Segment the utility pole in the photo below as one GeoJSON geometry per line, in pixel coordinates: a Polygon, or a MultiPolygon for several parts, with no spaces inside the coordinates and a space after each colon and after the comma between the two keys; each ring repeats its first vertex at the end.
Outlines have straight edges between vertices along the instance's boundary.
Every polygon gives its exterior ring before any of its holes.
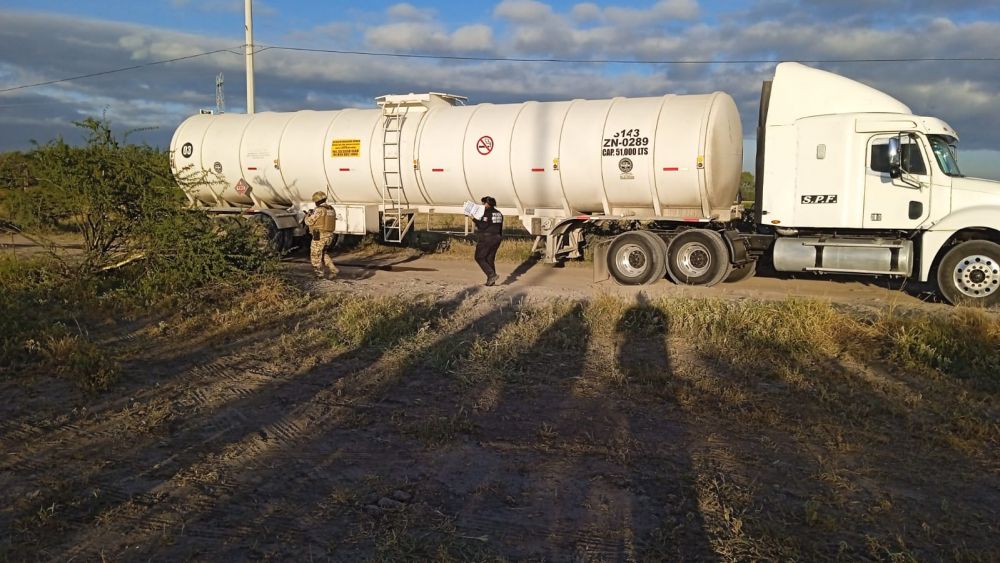
{"type": "Polygon", "coordinates": [[[221,72],[217,75],[216,84],[216,113],[221,114],[225,113],[224,79],[223,73],[221,72]]]}
{"type": "Polygon", "coordinates": [[[246,42],[245,46],[246,68],[247,96],[247,114],[251,115],[255,113],[254,93],[254,64],[253,57],[254,53],[252,11],[252,0],[245,0],[245,26],[246,42]]]}

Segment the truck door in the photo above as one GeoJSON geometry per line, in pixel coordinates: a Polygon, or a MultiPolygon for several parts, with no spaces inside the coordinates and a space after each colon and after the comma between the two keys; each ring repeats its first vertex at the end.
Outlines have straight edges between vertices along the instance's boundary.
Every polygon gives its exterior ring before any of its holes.
{"type": "Polygon", "coordinates": [[[868,142],[865,177],[865,200],[863,224],[864,228],[879,229],[915,229],[929,217],[931,183],[930,168],[920,137],[909,137],[903,133],[901,140],[902,177],[894,179],[890,177],[888,146],[889,138],[897,137],[896,133],[873,136],[868,142]]]}

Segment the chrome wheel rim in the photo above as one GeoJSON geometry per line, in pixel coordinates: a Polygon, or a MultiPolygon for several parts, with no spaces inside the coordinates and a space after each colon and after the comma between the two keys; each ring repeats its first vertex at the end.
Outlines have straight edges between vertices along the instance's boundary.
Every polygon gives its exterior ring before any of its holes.
{"type": "Polygon", "coordinates": [[[713,258],[710,249],[705,245],[699,242],[689,242],[682,245],[677,252],[677,265],[678,273],[687,278],[695,278],[703,276],[709,272],[713,264],[713,258]]]}
{"type": "Polygon", "coordinates": [[[640,246],[636,244],[625,244],[617,252],[615,261],[620,272],[627,277],[632,278],[642,275],[649,267],[649,259],[644,249],[640,246]]]}
{"type": "Polygon", "coordinates": [[[994,294],[1000,291],[1000,264],[995,260],[987,256],[979,255],[973,255],[961,259],[955,268],[953,276],[957,289],[965,296],[973,298],[983,298],[994,294]]]}

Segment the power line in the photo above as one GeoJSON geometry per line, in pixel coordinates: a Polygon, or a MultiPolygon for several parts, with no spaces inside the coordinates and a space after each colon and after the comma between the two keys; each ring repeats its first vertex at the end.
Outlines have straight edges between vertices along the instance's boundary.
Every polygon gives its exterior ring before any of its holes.
{"type": "Polygon", "coordinates": [[[835,63],[882,63],[905,62],[1000,62],[1000,57],[949,57],[897,58],[841,59],[725,59],[721,60],[699,59],[638,60],[630,59],[585,59],[504,57],[448,55],[327,49],[274,45],[260,47],[259,52],[271,50],[396,58],[449,60],[480,62],[524,62],[578,64],[668,65],[709,64],[727,65],[732,64],[774,64],[782,62],[796,62],[812,64],[835,63]]]}
{"type": "Polygon", "coordinates": [[[240,47],[232,47],[234,48],[221,49],[168,59],[153,61],[136,65],[81,75],[47,81],[31,84],[27,84],[1,89],[0,93],[4,93],[24,89],[49,85],[106,75],[144,68],[152,66],[192,59],[225,52],[235,54],[231,49],[235,49],[240,47]]]}
{"type": "MultiPolygon", "coordinates": [[[[796,62],[812,64],[859,63],[949,62],[1000,62],[1000,57],[922,57],[900,58],[838,59],[669,59],[661,60],[544,58],[472,56],[414,53],[402,53],[350,50],[327,49],[276,45],[260,46],[255,52],[260,53],[268,50],[379,57],[417,59],[448,60],[476,62],[554,63],[563,64],[612,64],[635,65],[715,65],[758,64],[776,64],[782,62],[796,62]]],[[[0,89],[2,93],[113,74],[222,53],[241,54],[234,53],[233,49],[243,49],[245,45],[199,53],[186,56],[160,60],[98,72],[0,89]]]]}

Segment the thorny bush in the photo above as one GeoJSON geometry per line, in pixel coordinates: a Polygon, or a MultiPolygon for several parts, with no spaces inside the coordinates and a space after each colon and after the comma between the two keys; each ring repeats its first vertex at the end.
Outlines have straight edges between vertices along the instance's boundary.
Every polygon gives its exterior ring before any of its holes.
{"type": "Polygon", "coordinates": [[[0,257],[0,372],[21,371],[32,362],[44,364],[57,374],[94,368],[104,375],[81,382],[87,388],[105,388],[115,370],[98,365],[87,327],[115,316],[122,310],[140,310],[189,294],[191,290],[222,282],[240,282],[272,271],[277,260],[269,245],[263,243],[259,226],[238,220],[219,221],[185,207],[184,191],[170,175],[168,153],[149,146],[119,142],[106,122],[90,119],[77,124],[87,131],[87,142],[81,146],[72,146],[58,138],[28,153],[6,154],[0,172],[0,228],[25,234],[49,250],[47,260],[0,257]],[[83,253],[64,252],[46,241],[46,233],[67,229],[82,238],[83,253]],[[76,342],[79,354],[65,353],[76,342]]]}

